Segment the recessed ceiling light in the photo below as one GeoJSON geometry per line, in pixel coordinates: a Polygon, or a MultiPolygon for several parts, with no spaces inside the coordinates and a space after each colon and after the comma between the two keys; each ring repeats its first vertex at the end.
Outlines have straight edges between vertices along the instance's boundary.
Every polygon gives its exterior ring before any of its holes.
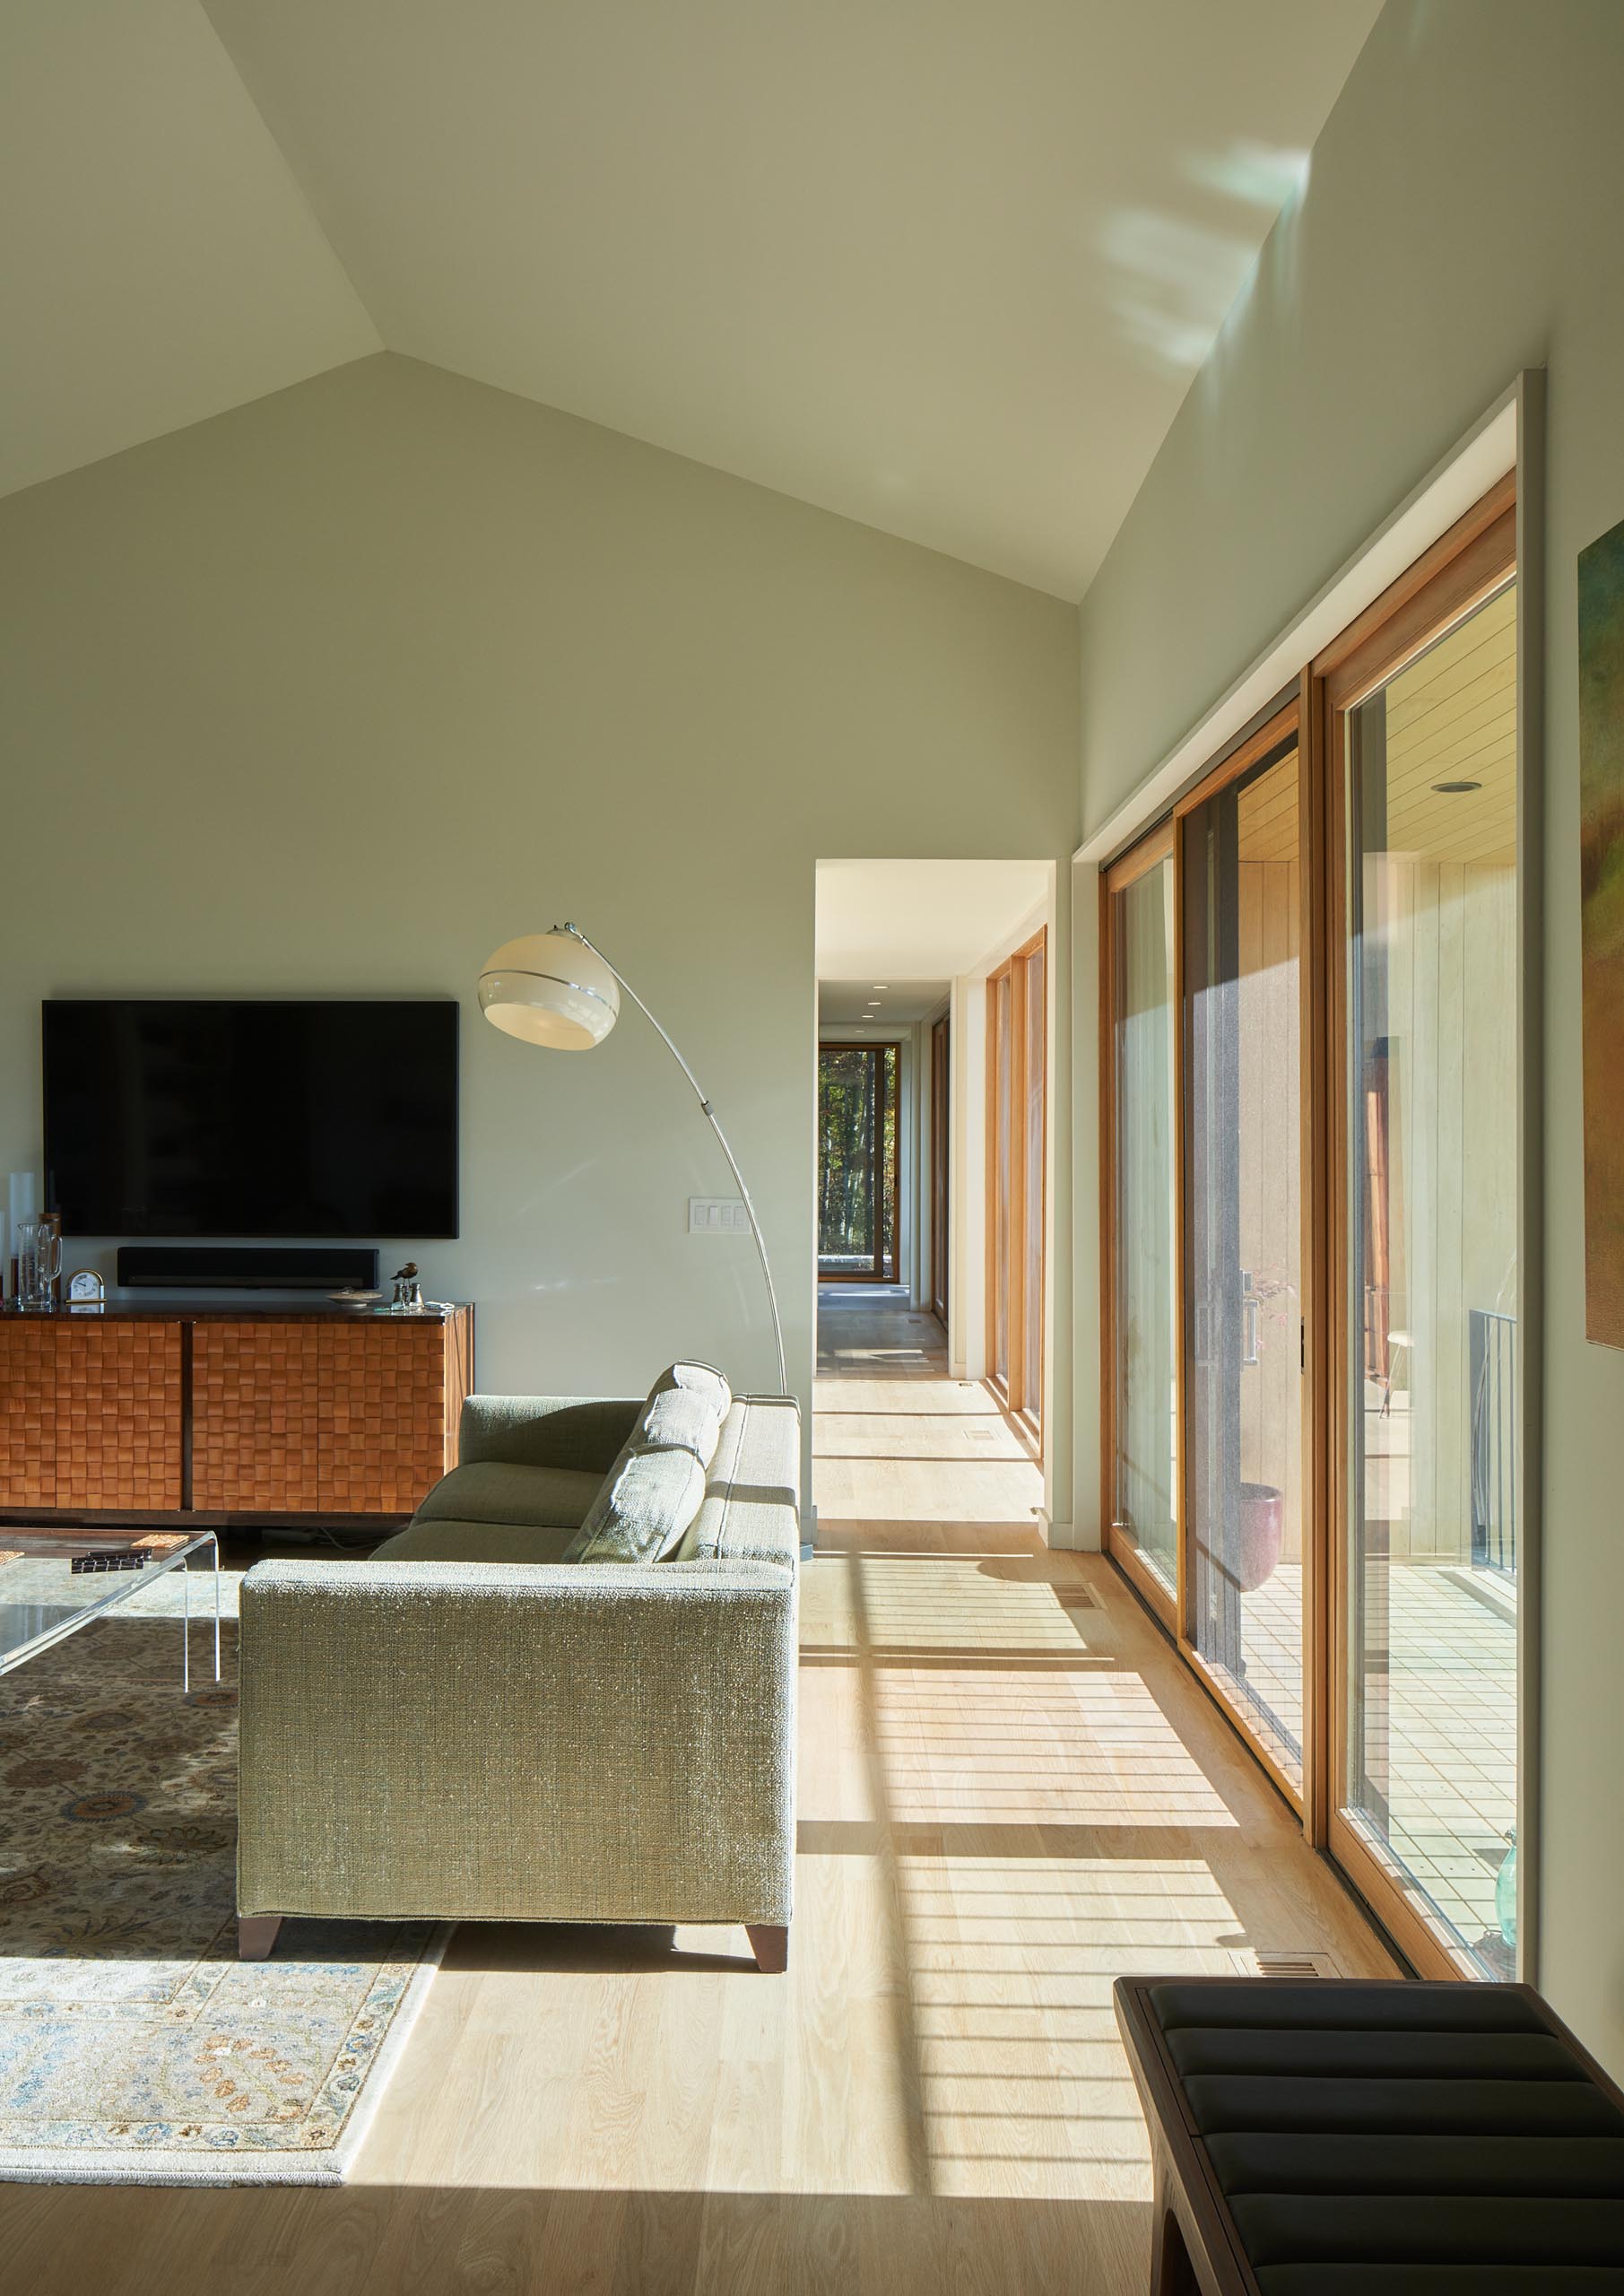
{"type": "Polygon", "coordinates": [[[890,984],[873,984],[873,986],[876,992],[881,991],[889,988],[890,984]]]}
{"type": "Polygon", "coordinates": [[[1481,790],[1482,785],[1481,781],[1472,779],[1453,779],[1441,781],[1431,786],[1435,794],[1453,795],[1472,793],[1481,790]]]}

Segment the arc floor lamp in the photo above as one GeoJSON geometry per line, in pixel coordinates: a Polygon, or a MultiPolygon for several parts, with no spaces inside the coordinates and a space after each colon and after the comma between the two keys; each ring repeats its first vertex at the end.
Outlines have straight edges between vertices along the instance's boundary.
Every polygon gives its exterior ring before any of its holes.
{"type": "Polygon", "coordinates": [[[773,1325],[780,1396],[788,1394],[781,1323],[768,1253],[748,1187],[714,1108],[679,1048],[644,1002],[598,947],[572,923],[542,934],[517,937],[497,950],[483,967],[479,980],[480,1004],[486,1018],[507,1033],[534,1045],[561,1051],[588,1051],[603,1041],[618,1020],[622,988],[660,1037],[686,1078],[717,1138],[742,1198],[760,1262],[773,1325]]]}

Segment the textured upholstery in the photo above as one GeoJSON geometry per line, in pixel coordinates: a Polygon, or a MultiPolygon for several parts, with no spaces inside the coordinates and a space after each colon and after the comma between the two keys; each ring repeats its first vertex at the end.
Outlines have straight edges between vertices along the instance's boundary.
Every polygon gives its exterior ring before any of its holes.
{"type": "Polygon", "coordinates": [[[794,1568],[799,1561],[799,1526],[795,1486],[798,1471],[798,1409],[793,1398],[750,1397],[738,1401],[724,1422],[702,1505],[676,1552],[677,1561],[760,1561],[794,1568]]]}
{"type": "Polygon", "coordinates": [[[1624,2273],[1614,2267],[1442,2263],[1405,2266],[1362,2264],[1341,2265],[1316,2262],[1264,2268],[1255,2275],[1264,2296],[1620,2296],[1624,2288],[1624,2273]]]}
{"type": "Polygon", "coordinates": [[[705,1468],[691,1451],[680,1446],[636,1445],[619,1459],[565,1552],[566,1561],[630,1564],[661,1561],[677,1545],[699,1510],[706,1492],[705,1468]]]}
{"type": "Polygon", "coordinates": [[[699,1386],[679,1383],[678,1375],[695,1368],[674,1364],[652,1391],[629,1438],[601,1485],[564,1557],[569,1561],[637,1562],[660,1561],[676,1546],[697,1513],[706,1492],[706,1473],[716,1452],[720,1431],[722,1398],[728,1391],[719,1374],[706,1373],[699,1386]]]}
{"type": "Polygon", "coordinates": [[[372,1561],[442,1561],[512,1563],[558,1563],[574,1533],[569,1526],[502,1523],[441,1518],[425,1518],[421,1515],[375,1550],[372,1561]]]}
{"type": "Polygon", "coordinates": [[[516,1465],[569,1469],[605,1475],[643,1407],[643,1398],[507,1397],[475,1394],[465,1399],[460,1422],[459,1460],[464,1465],[491,1459],[516,1465]]]}
{"type": "Polygon", "coordinates": [[[1262,1980],[1245,1985],[1167,1983],[1146,1991],[1192,2121],[1264,2296],[1536,2296],[1624,2291],[1624,2111],[1523,1988],[1318,1980],[1304,1987],[1262,1980]]]}
{"type": "MultiPolygon", "coordinates": [[[[718,1527],[707,1555],[635,1566],[395,1558],[463,1541],[488,1554],[524,1528],[424,1518],[393,1540],[388,1559],[261,1562],[243,1581],[239,1910],[245,1914],[787,1923],[793,1873],[798,1418],[794,1404],[743,1401],[731,1409],[704,1500],[718,1527]],[[774,1561],[735,1561],[729,1524],[774,1561]]],[[[481,1416],[481,1438],[535,1457],[534,1429],[514,1406],[481,1416]]],[[[570,1405],[569,1444],[604,1440],[612,1421],[570,1405]]],[[[560,1415],[543,1400],[538,1421],[560,1415]]]]}
{"type": "Polygon", "coordinates": [[[675,1391],[697,1395],[708,1403],[718,1424],[726,1418],[734,1400],[731,1388],[724,1374],[715,1367],[681,1359],[668,1367],[656,1380],[649,1396],[651,1401],[661,1393],[675,1391]]]}
{"type": "Polygon", "coordinates": [[[722,1420],[732,1400],[724,1407],[718,1396],[681,1388],[658,1388],[651,1394],[630,1439],[631,1448],[681,1448],[689,1450],[702,1469],[708,1468],[716,1448],[722,1420]]]}
{"type": "Polygon", "coordinates": [[[435,1485],[419,1507],[415,1519],[420,1522],[443,1518],[509,1525],[542,1525],[576,1530],[602,1490],[604,1476],[598,1473],[558,1466],[530,1465],[497,1460],[483,1460],[456,1467],[435,1485]]]}

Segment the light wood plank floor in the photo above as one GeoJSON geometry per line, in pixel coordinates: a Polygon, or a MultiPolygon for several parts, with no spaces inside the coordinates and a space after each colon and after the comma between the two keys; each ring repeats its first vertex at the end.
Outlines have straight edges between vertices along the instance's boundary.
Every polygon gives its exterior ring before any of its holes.
{"type": "Polygon", "coordinates": [[[760,1977],[738,1932],[462,1928],[346,2189],[216,2192],[12,2187],[0,2190],[4,2284],[37,2296],[454,2296],[582,2295],[935,2296],[941,2291],[1134,2296],[1147,2286],[1149,2190],[1144,2135],[1109,2008],[1110,1979],[1123,1970],[1234,1970],[1260,1948],[1327,1952],[1349,1974],[1389,1972],[1374,1934],[1107,1564],[1044,1550],[1030,1518],[1038,1478],[983,1393],[947,1379],[939,1328],[896,1302],[847,1293],[824,1309],[816,1424],[821,1551],[804,1575],[799,1892],[787,1978],[760,1977]]]}

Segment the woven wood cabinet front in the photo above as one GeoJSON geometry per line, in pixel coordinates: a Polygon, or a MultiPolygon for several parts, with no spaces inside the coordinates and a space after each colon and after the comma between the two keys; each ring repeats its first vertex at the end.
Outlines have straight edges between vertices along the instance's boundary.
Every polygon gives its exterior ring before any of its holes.
{"type": "Polygon", "coordinates": [[[58,1327],[49,1324],[9,1320],[0,1326],[0,1505],[30,1509],[48,1508],[55,1504],[56,1452],[56,1402],[58,1327]]]}
{"type": "Polygon", "coordinates": [[[456,1422],[465,1382],[459,1378],[466,1318],[443,1324],[302,1321],[198,1322],[193,1329],[192,1505],[199,1510],[268,1514],[408,1515],[455,1461],[456,1422]]]}
{"type": "Polygon", "coordinates": [[[309,1321],[199,1322],[193,1326],[192,1504],[197,1511],[313,1512],[317,1509],[321,1328],[309,1321]]]}
{"type": "Polygon", "coordinates": [[[57,1326],[54,1504],[58,1508],[85,1509],[173,1510],[182,1504],[182,1332],[176,1325],[134,1322],[93,1326],[89,1322],[57,1326]]]}
{"type": "Polygon", "coordinates": [[[457,1326],[378,1322],[355,1325],[324,1324],[320,1328],[319,1504],[323,1511],[342,1514],[409,1514],[455,1461],[455,1431],[448,1405],[457,1326]]]}
{"type": "Polygon", "coordinates": [[[182,1504],[182,1334],[175,1325],[136,1323],[100,1325],[19,1321],[0,1326],[0,1504],[21,1508],[144,1512],[177,1510],[182,1504]]]}
{"type": "Polygon", "coordinates": [[[180,1513],[294,1517],[319,1514],[407,1516],[456,1460],[459,1414],[472,1371],[472,1316],[465,1309],[440,1322],[265,1318],[0,1320],[0,1509],[146,1514],[180,1513]],[[190,1346],[189,1430],[185,1369],[190,1346]],[[190,1433],[189,1501],[184,1466],[190,1433]]]}

